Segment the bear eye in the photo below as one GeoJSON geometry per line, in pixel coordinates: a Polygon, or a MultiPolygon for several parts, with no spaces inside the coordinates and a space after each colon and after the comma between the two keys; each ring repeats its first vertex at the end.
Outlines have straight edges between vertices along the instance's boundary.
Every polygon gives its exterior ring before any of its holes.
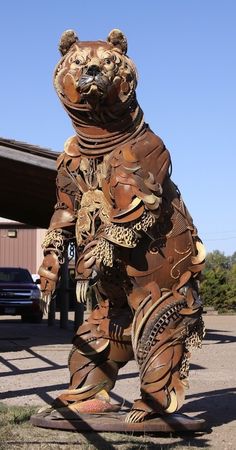
{"type": "Polygon", "coordinates": [[[106,63],[104,64],[111,64],[112,60],[110,58],[106,58],[104,62],[106,63]]]}
{"type": "Polygon", "coordinates": [[[77,59],[73,62],[78,65],[79,65],[81,61],[78,59],[77,59]]]}

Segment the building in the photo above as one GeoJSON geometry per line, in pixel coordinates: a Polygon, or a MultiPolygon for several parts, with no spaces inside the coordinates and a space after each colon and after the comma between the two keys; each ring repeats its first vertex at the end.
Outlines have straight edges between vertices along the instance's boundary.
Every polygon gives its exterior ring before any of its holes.
{"type": "Polygon", "coordinates": [[[42,258],[42,250],[41,245],[53,211],[53,207],[56,202],[55,191],[56,165],[56,160],[58,156],[58,152],[21,142],[8,139],[0,138],[0,189],[1,193],[0,202],[0,266],[18,266],[28,268],[32,274],[36,274],[42,258]]]}
{"type": "Polygon", "coordinates": [[[37,274],[37,271],[42,261],[43,254],[41,245],[46,231],[47,230],[27,225],[16,221],[0,218],[0,266],[9,266],[26,268],[33,274],[37,274]]]}
{"type": "Polygon", "coordinates": [[[56,203],[55,189],[56,171],[56,160],[59,153],[51,150],[12,140],[0,138],[0,190],[1,194],[0,201],[0,217],[3,217],[40,228],[47,228],[52,214],[54,204],[56,203]]]}
{"type": "MultiPolygon", "coordinates": [[[[0,137],[0,190],[1,194],[0,201],[0,245],[0,266],[19,266],[27,268],[32,274],[36,274],[39,266],[42,261],[42,250],[41,246],[45,232],[48,227],[56,200],[56,159],[60,153],[26,143],[0,137]]],[[[60,326],[66,329],[68,320],[68,310],[71,298],[75,302],[75,284],[71,289],[69,285],[68,268],[65,264],[61,275],[60,294],[63,300],[60,305],[60,326]]],[[[75,304],[75,324],[78,326],[83,316],[83,305],[75,304]]],[[[50,309],[49,323],[53,323],[53,314],[50,309]]],[[[73,258],[70,251],[69,257],[73,258]]]]}

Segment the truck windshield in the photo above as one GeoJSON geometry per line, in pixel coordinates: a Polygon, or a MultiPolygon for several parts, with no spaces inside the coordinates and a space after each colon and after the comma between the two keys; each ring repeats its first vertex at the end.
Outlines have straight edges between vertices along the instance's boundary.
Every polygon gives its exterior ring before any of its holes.
{"type": "Polygon", "coordinates": [[[27,269],[9,268],[0,268],[0,283],[5,283],[3,282],[10,283],[22,283],[20,282],[27,283],[33,283],[32,277],[31,276],[27,269]]]}

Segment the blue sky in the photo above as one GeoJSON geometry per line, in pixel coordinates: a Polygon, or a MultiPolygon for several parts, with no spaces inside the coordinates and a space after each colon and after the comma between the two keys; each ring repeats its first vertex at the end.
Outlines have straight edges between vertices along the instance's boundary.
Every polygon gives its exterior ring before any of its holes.
{"type": "Polygon", "coordinates": [[[149,125],[164,141],[171,153],[173,165],[173,179],[180,189],[208,252],[218,249],[228,255],[236,251],[236,212],[235,208],[236,150],[236,2],[232,0],[169,0],[123,1],[116,2],[104,0],[87,2],[78,0],[9,0],[1,3],[1,16],[0,39],[1,44],[0,127],[0,136],[23,141],[61,151],[65,140],[74,133],[72,127],[58,100],[52,84],[53,71],[59,57],[58,42],[63,31],[69,28],[75,29],[81,40],[105,39],[112,28],[120,28],[128,37],[128,54],[135,62],[139,71],[138,99],[149,125]]]}

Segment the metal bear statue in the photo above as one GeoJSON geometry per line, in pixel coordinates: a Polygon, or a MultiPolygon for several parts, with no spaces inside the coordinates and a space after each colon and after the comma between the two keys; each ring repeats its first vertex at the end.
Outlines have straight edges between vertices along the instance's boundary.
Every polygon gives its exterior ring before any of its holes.
{"type": "Polygon", "coordinates": [[[137,361],[140,377],[140,399],[136,400],[126,417],[126,423],[140,422],[156,416],[175,412],[182,406],[188,381],[190,349],[200,346],[204,331],[201,300],[199,294],[199,277],[204,264],[205,250],[177,186],[171,181],[170,174],[171,162],[170,155],[163,142],[144,121],[143,113],[136,99],[137,74],[134,63],[127,55],[127,39],[120,30],[115,29],[110,32],[107,41],[81,42],[72,29],[63,33],[60,43],[61,58],[55,70],[54,82],[57,93],[73,124],[75,135],[66,141],[64,151],[58,158],[57,203],[43,245],[45,258],[38,272],[41,278],[42,304],[46,310],[57,282],[66,242],[76,238],[77,255],[76,270],[78,302],[86,300],[88,288],[93,290],[97,300],[97,305],[88,318],[77,330],[69,358],[70,382],[68,390],[58,397],[54,403],[54,407],[61,407],[80,413],[95,413],[112,410],[109,394],[115,383],[119,369],[134,357],[137,361]]]}

